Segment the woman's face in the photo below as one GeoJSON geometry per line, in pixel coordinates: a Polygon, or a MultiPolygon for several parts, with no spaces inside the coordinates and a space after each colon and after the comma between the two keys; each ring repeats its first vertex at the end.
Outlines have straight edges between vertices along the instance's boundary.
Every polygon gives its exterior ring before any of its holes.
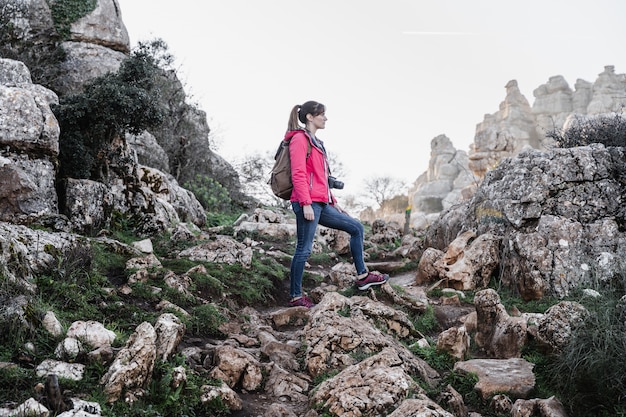
{"type": "Polygon", "coordinates": [[[325,128],[325,124],[327,120],[326,115],[325,117],[325,112],[322,113],[315,116],[311,115],[306,116],[308,117],[310,122],[315,129],[323,129],[325,128]]]}

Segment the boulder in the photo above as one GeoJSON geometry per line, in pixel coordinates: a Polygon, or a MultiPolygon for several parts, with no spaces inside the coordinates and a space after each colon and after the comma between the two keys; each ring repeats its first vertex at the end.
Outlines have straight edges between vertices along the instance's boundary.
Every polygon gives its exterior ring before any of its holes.
{"type": "Polygon", "coordinates": [[[474,337],[477,346],[487,353],[488,357],[502,359],[519,357],[527,339],[527,327],[526,320],[521,317],[510,317],[500,301],[500,297],[494,289],[485,289],[476,293],[474,300],[477,316],[477,331],[474,337]]]}
{"type": "Polygon", "coordinates": [[[626,257],[626,236],[618,226],[626,221],[626,206],[622,200],[626,193],[622,173],[626,171],[624,148],[607,148],[597,143],[588,146],[547,151],[527,150],[514,157],[501,161],[498,167],[488,173],[471,200],[456,206],[443,214],[437,222],[430,227],[425,236],[425,246],[442,250],[464,231],[472,230],[479,236],[485,233],[503,237],[499,250],[502,283],[520,292],[524,299],[539,299],[545,295],[566,296],[576,287],[592,280],[609,281],[624,267],[620,260],[626,257]]]}
{"type": "Polygon", "coordinates": [[[104,391],[108,404],[117,401],[125,390],[127,390],[126,394],[130,399],[133,395],[131,391],[143,388],[151,379],[153,369],[157,354],[156,341],[157,335],[153,326],[150,323],[144,322],[138,326],[133,334],[129,338],[124,348],[119,351],[106,373],[101,377],[100,382],[104,387],[104,391]]]}
{"type": "Polygon", "coordinates": [[[485,401],[496,394],[503,393],[515,398],[527,398],[535,386],[535,377],[532,371],[534,364],[520,358],[512,358],[510,359],[474,359],[455,363],[454,370],[465,373],[473,373],[477,375],[478,379],[475,389],[485,401]]]}

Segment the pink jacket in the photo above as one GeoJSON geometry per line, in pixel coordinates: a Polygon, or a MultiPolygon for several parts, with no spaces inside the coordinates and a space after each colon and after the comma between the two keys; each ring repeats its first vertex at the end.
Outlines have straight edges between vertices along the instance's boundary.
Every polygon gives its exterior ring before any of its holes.
{"type": "Polygon", "coordinates": [[[297,202],[302,206],[311,204],[313,202],[321,202],[334,204],[336,200],[333,196],[328,185],[328,179],[329,171],[327,158],[322,149],[314,146],[308,134],[303,130],[296,130],[286,132],[284,140],[291,140],[289,147],[291,163],[292,176],[292,180],[294,187],[291,197],[291,202],[297,202]],[[309,143],[311,146],[310,156],[306,157],[309,150],[309,143]]]}

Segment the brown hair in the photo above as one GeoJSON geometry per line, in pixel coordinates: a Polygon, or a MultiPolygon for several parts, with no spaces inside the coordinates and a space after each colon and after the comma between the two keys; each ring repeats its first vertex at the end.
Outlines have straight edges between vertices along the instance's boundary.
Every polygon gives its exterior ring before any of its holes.
{"type": "Polygon", "coordinates": [[[321,114],[325,112],[325,106],[322,104],[315,101],[308,101],[301,105],[296,105],[292,108],[289,119],[288,126],[288,131],[297,130],[302,128],[299,122],[303,123],[305,126],[307,121],[306,116],[309,114],[316,116],[321,114]]]}

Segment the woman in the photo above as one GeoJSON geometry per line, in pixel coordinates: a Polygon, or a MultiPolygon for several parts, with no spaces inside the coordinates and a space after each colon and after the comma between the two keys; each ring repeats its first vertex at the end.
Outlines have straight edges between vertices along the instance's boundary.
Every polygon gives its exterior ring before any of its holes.
{"type": "Polygon", "coordinates": [[[350,234],[350,249],[357,274],[356,285],[361,290],[365,290],[375,285],[380,285],[388,281],[389,275],[369,272],[364,264],[363,249],[364,229],[361,223],[347,214],[338,206],[329,186],[329,169],[327,157],[323,142],[316,137],[317,130],[326,128],[325,105],[314,101],[308,101],[303,104],[294,106],[291,112],[285,139],[289,142],[293,188],[290,201],[296,217],[297,229],[297,243],[290,270],[290,306],[314,307],[313,301],[301,292],[305,264],[311,254],[313,242],[318,224],[331,228],[344,231],[350,234]],[[299,122],[305,125],[303,130],[299,122]]]}

